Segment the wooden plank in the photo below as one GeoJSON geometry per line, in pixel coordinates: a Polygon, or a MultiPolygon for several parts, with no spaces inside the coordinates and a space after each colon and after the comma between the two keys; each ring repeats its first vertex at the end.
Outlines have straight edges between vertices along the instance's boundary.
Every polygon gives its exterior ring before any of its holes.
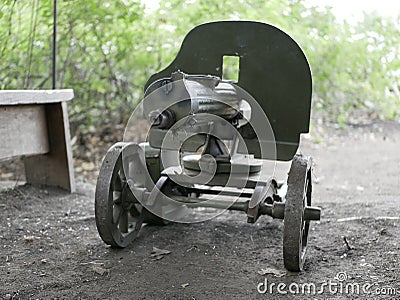
{"type": "Polygon", "coordinates": [[[0,106],[5,105],[31,104],[43,104],[60,102],[67,101],[71,100],[74,96],[73,89],[62,89],[60,90],[0,90],[0,106]]]}
{"type": "Polygon", "coordinates": [[[14,106],[0,106],[0,159],[5,159],[23,155],[28,155],[43,154],[49,152],[49,147],[46,121],[45,108],[43,105],[18,105],[14,106]]]}
{"type": "Polygon", "coordinates": [[[75,182],[72,157],[72,151],[70,141],[69,121],[68,120],[67,105],[65,101],[60,103],[53,103],[45,105],[46,118],[48,131],[49,151],[47,154],[24,158],[24,160],[27,182],[35,184],[42,184],[56,186],[63,188],[71,192],[75,192],[75,182]]]}

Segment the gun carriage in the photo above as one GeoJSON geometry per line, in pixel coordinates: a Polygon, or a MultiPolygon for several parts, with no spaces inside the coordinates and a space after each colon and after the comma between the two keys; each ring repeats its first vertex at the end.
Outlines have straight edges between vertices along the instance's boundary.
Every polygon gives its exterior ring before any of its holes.
{"type": "Polygon", "coordinates": [[[116,143],[108,150],[101,167],[96,187],[95,200],[96,225],[103,242],[116,247],[126,247],[136,238],[143,223],[163,225],[169,222],[195,222],[207,219],[229,209],[243,211],[249,223],[255,223],[262,214],[284,220],[283,239],[283,255],[285,267],[291,271],[302,271],[305,258],[310,221],[320,219],[320,209],[311,206],[312,184],[312,161],[310,157],[296,154],[301,133],[309,132],[311,97],[311,72],[306,58],[302,50],[292,38],[277,28],[263,23],[244,21],[223,21],[200,25],[188,33],[175,60],[165,69],[151,76],[145,86],[145,96],[127,126],[123,142],[116,143]],[[224,79],[223,62],[226,56],[236,57],[239,61],[238,78],[236,82],[224,79]],[[139,127],[136,121],[139,115],[147,120],[149,124],[146,141],[137,142],[129,135],[139,127]],[[273,161],[291,161],[291,165],[286,183],[275,179],[273,161]],[[214,214],[199,218],[204,207],[216,209],[214,214]]]}

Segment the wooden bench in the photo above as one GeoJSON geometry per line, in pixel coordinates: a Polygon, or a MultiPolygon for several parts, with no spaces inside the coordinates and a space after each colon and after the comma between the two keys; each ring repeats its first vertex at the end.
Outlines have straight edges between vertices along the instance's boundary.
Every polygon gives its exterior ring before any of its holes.
{"type": "Polygon", "coordinates": [[[74,98],[73,90],[67,89],[63,90],[0,90],[0,160],[21,156],[24,162],[26,179],[27,183],[53,186],[57,186],[75,193],[75,185],[67,108],[66,102],[74,98]]]}

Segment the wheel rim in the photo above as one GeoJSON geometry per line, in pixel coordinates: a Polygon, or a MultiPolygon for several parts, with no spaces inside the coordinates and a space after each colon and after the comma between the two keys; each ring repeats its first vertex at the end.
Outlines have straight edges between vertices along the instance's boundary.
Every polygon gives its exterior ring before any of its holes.
{"type": "Polygon", "coordinates": [[[108,151],[101,167],[96,187],[95,202],[95,208],[96,224],[100,235],[104,242],[110,245],[118,247],[125,247],[131,243],[137,236],[142,225],[143,220],[142,213],[142,206],[135,198],[130,189],[125,174],[129,173],[129,168],[133,162],[141,162],[138,158],[138,146],[135,144],[117,143],[108,151]]]}
{"type": "Polygon", "coordinates": [[[284,224],[283,245],[283,255],[285,267],[290,271],[302,271],[307,250],[307,243],[310,221],[308,220],[304,220],[304,214],[305,206],[311,206],[312,183],[311,182],[311,159],[296,155],[293,160],[291,168],[289,172],[288,185],[288,189],[286,198],[284,224]]]}

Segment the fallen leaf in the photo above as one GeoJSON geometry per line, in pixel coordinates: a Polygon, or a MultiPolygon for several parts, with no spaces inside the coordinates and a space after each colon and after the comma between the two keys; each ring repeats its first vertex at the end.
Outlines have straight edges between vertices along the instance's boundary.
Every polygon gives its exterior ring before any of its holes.
{"type": "Polygon", "coordinates": [[[94,266],[93,269],[93,271],[102,276],[105,275],[109,275],[110,271],[111,270],[107,269],[97,266],[94,266]]]}
{"type": "Polygon", "coordinates": [[[193,250],[198,250],[198,247],[195,245],[191,247],[186,250],[186,252],[189,252],[193,250]]]}
{"type": "Polygon", "coordinates": [[[272,268],[265,268],[258,271],[258,274],[262,275],[271,274],[275,276],[276,277],[282,277],[287,274],[286,273],[285,271],[279,270],[272,268]]]}
{"type": "Polygon", "coordinates": [[[34,241],[35,239],[35,237],[33,236],[24,236],[24,240],[26,243],[30,243],[34,241]]]}
{"type": "Polygon", "coordinates": [[[158,247],[153,247],[153,249],[150,256],[154,260],[158,260],[162,259],[165,255],[167,255],[171,253],[171,251],[157,248],[158,247]]]}

